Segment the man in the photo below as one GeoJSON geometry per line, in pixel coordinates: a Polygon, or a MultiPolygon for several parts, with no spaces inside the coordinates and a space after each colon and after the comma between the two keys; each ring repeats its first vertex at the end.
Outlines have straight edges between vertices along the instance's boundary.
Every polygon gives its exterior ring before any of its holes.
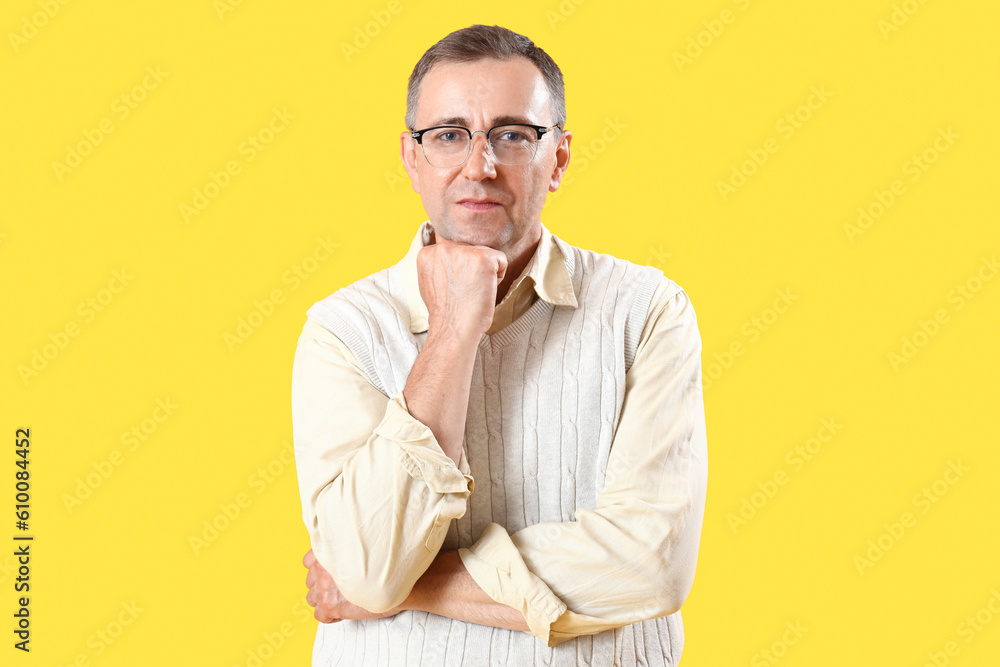
{"type": "Polygon", "coordinates": [[[680,608],[693,583],[706,493],[707,459],[700,362],[701,342],[693,309],[684,291],[657,269],[571,246],[549,232],[539,220],[547,192],[557,190],[570,160],[562,76],[552,59],[525,37],[500,27],[476,25],[450,34],[426,52],[411,74],[401,158],[428,215],[401,261],[339,290],[311,307],[295,353],[292,390],[293,428],[303,516],[313,547],[306,555],[308,600],[319,620],[312,665],[677,665],[684,645],[680,608]]]}

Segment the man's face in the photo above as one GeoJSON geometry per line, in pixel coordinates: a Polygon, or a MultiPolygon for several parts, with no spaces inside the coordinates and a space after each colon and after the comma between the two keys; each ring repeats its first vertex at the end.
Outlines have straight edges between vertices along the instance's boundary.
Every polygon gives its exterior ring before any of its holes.
{"type": "MultiPolygon", "coordinates": [[[[547,192],[557,190],[569,161],[570,132],[553,131],[543,135],[533,160],[527,164],[514,166],[499,164],[490,154],[484,133],[474,134],[468,158],[460,167],[438,168],[428,162],[414,139],[406,132],[401,135],[401,155],[415,191],[420,194],[424,208],[437,234],[448,240],[486,246],[506,252],[510,256],[519,254],[527,244],[534,243],[540,230],[540,216],[547,192]]],[[[416,111],[416,130],[442,125],[455,125],[485,131],[497,124],[520,123],[549,127],[554,123],[549,94],[542,75],[536,66],[525,58],[515,58],[508,61],[486,59],[470,63],[438,63],[427,73],[421,84],[416,111]]]]}

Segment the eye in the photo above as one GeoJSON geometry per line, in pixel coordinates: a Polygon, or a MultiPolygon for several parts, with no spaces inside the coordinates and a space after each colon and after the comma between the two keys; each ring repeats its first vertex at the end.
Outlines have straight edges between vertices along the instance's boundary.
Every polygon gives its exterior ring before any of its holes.
{"type": "Polygon", "coordinates": [[[465,133],[455,128],[443,128],[430,133],[430,139],[434,142],[440,144],[459,143],[465,140],[465,133]]]}
{"type": "Polygon", "coordinates": [[[500,138],[501,141],[517,142],[526,140],[527,138],[526,134],[519,130],[510,129],[502,131],[500,138]]]}

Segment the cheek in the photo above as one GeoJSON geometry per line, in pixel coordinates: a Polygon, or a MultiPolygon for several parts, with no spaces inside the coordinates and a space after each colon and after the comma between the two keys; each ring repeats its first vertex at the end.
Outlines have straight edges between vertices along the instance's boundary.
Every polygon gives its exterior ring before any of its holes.
{"type": "Polygon", "coordinates": [[[508,182],[510,188],[516,192],[522,198],[531,193],[534,189],[533,184],[538,177],[538,173],[534,170],[525,169],[509,178],[508,182]]]}
{"type": "Polygon", "coordinates": [[[440,202],[445,198],[448,184],[447,180],[441,178],[441,174],[423,173],[421,179],[421,195],[423,200],[428,204],[436,206],[440,206],[440,202]]]}
{"type": "Polygon", "coordinates": [[[540,168],[535,168],[519,185],[520,191],[525,202],[530,206],[536,206],[544,202],[548,188],[549,183],[548,172],[540,168]]]}

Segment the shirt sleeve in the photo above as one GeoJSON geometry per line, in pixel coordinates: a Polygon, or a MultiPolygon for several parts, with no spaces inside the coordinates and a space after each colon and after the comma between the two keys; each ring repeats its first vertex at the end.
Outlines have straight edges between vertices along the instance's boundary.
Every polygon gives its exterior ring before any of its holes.
{"type": "Polygon", "coordinates": [[[402,391],[390,398],[372,384],[349,349],[319,322],[308,317],[297,344],[293,365],[291,393],[294,451],[303,517],[316,559],[333,577],[344,596],[353,603],[375,613],[385,612],[403,602],[439,551],[451,520],[464,515],[474,482],[463,456],[460,469],[443,451],[429,428],[408,413],[402,391]]]}
{"type": "Polygon", "coordinates": [[[577,508],[573,522],[535,524],[509,535],[501,525],[490,524],[474,545],[458,552],[470,575],[493,600],[522,611],[531,633],[549,647],[572,638],[674,613],[680,608],[693,586],[707,490],[707,447],[701,375],[701,340],[693,307],[681,288],[665,279],[656,287],[633,364],[626,376],[625,396],[607,467],[605,485],[593,509],[577,508]]]}

